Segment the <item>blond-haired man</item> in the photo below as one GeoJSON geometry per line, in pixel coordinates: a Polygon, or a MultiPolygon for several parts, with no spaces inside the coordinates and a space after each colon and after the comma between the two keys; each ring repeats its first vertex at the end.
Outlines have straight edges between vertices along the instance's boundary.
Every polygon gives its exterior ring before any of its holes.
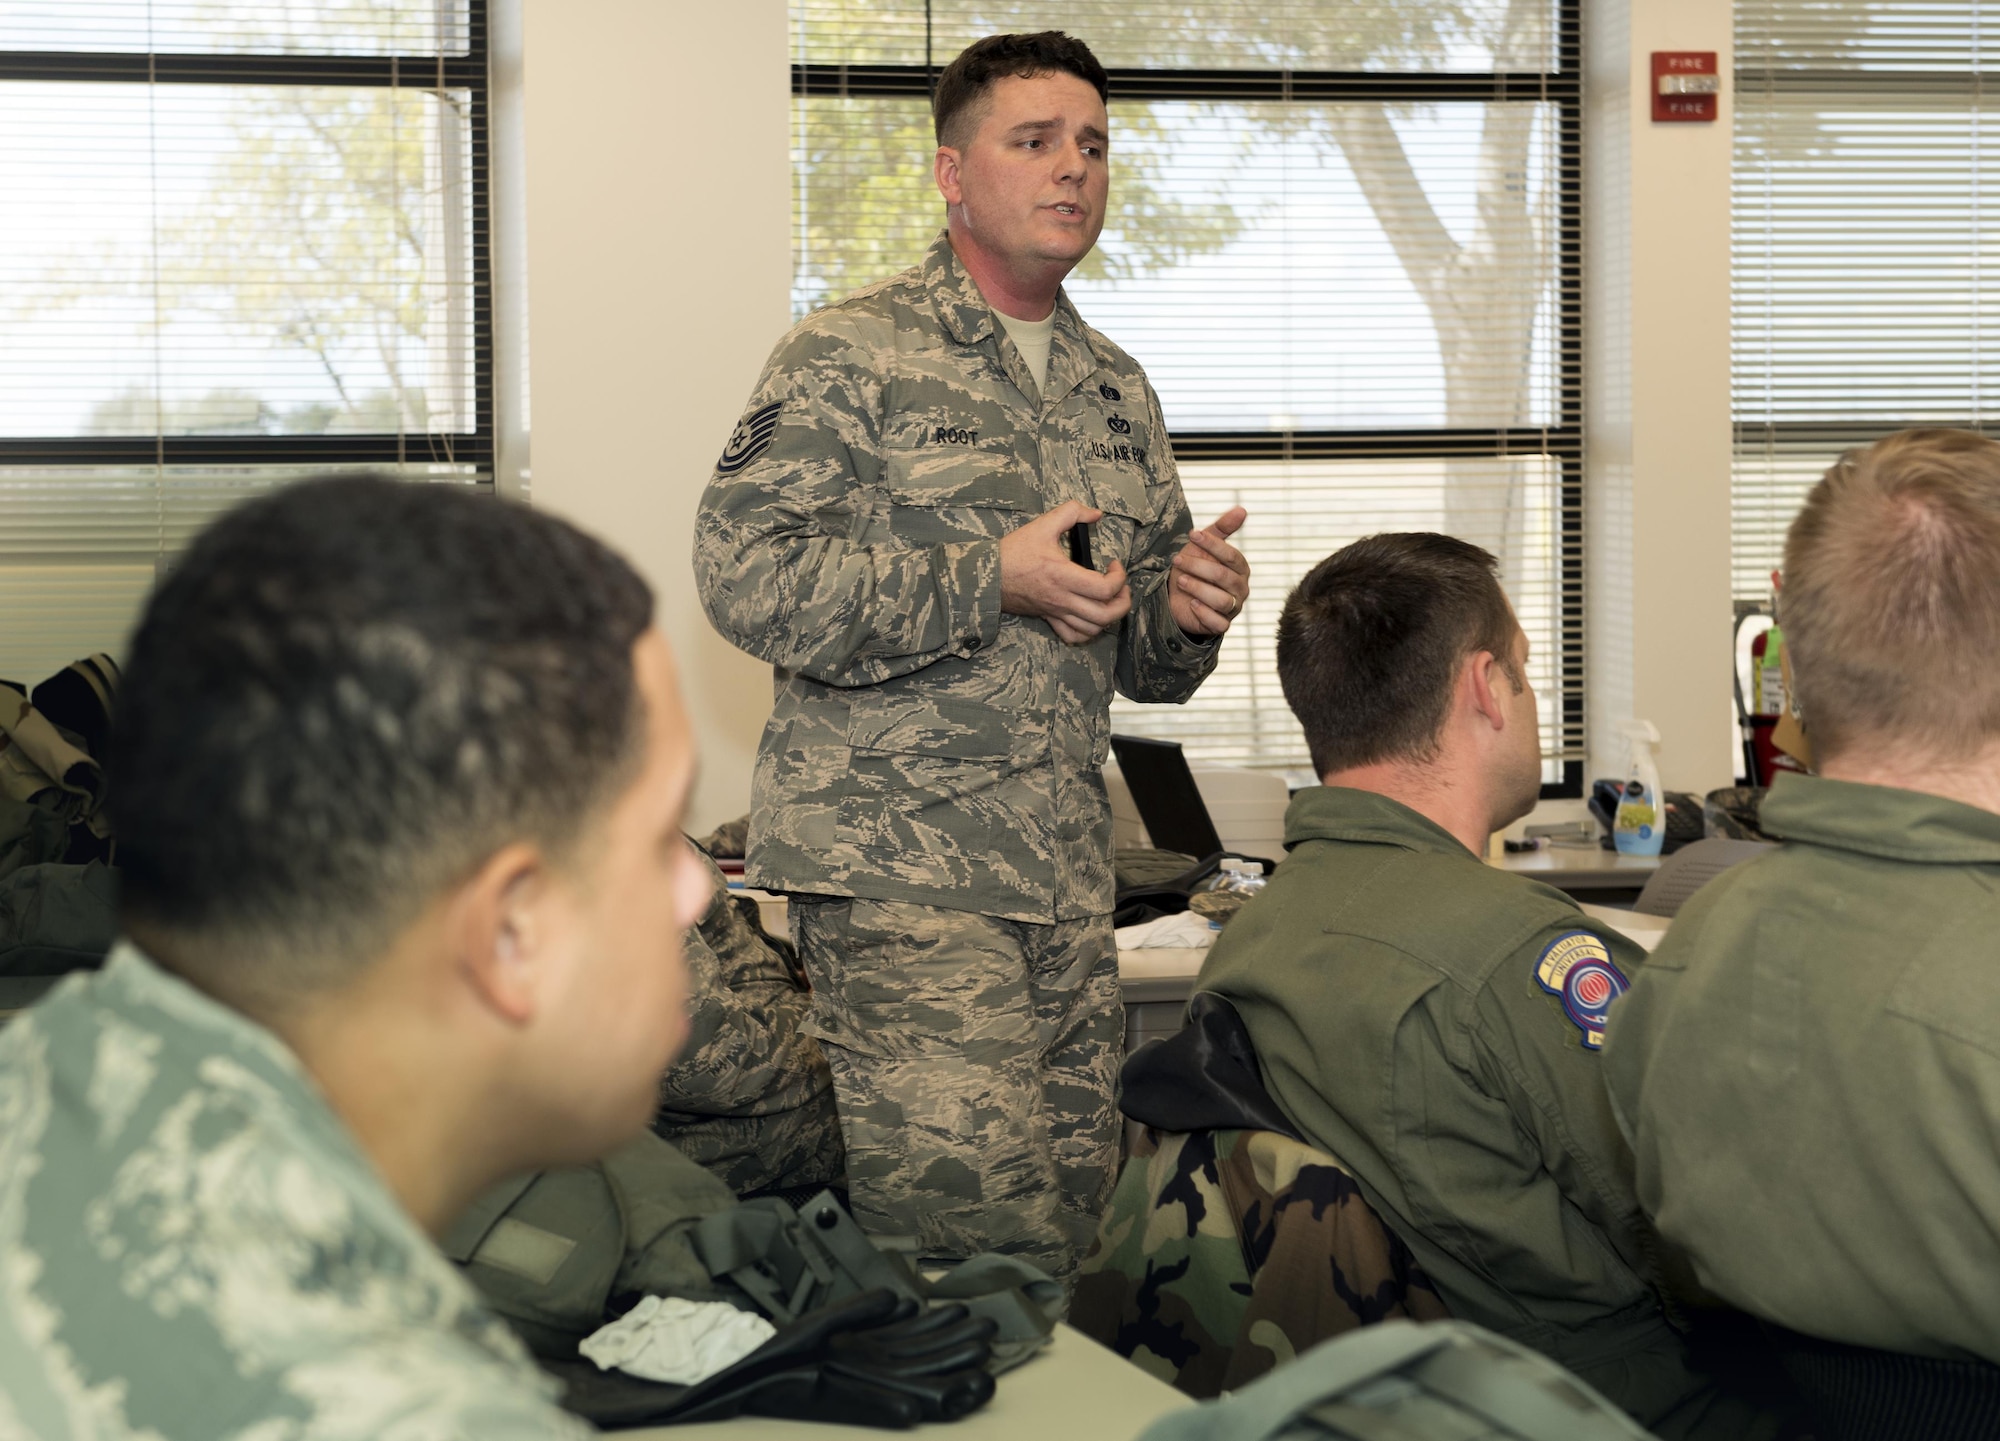
{"type": "Polygon", "coordinates": [[[1824,1341],[1930,1356],[2000,1356],[2000,1151],[1992,1141],[2000,1094],[2000,668],[2000,445],[1964,431],[1903,432],[1841,458],[1811,492],[1787,539],[1781,613],[1818,774],[1780,777],[1760,817],[1783,847],[1714,881],[1690,902],[1610,1019],[1605,1065],[1614,1104],[1635,1151],[1640,1196],[1664,1237],[1687,1250],[1704,1285],[1753,1315],[1824,1341]]]}

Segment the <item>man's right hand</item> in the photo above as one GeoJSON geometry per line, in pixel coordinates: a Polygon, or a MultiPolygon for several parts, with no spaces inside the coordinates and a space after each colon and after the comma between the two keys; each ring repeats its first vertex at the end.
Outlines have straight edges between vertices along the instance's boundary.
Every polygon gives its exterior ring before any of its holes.
{"type": "Polygon", "coordinates": [[[1103,574],[1070,561],[1065,534],[1075,524],[1096,522],[1103,513],[1071,500],[1010,533],[1000,541],[1001,607],[1003,613],[1043,618],[1065,644],[1084,645],[1120,622],[1130,609],[1131,598],[1123,565],[1115,560],[1103,574]]]}

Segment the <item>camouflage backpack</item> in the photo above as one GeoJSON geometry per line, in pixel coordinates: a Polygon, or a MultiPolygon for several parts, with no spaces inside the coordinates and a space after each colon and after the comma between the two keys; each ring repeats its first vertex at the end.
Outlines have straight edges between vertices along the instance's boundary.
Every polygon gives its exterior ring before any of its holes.
{"type": "Polygon", "coordinates": [[[1191,1396],[1205,1399],[1242,1385],[1332,1336],[1394,1318],[1441,1319],[1449,1312],[1410,1252],[1383,1223],[1337,1160],[1303,1143],[1261,1084],[1254,1050],[1231,1005],[1220,997],[1199,993],[1189,1005],[1186,1029],[1136,1052],[1123,1069],[1121,1109],[1148,1129],[1121,1173],[1080,1274],[1070,1320],[1078,1329],[1191,1396]]]}

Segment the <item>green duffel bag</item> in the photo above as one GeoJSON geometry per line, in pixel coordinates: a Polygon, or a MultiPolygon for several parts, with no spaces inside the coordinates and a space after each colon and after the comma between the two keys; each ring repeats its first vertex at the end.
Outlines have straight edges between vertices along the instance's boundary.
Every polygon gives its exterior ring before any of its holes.
{"type": "Polygon", "coordinates": [[[51,863],[26,865],[0,878],[0,977],[55,977],[100,966],[117,935],[118,872],[94,860],[85,866],[51,863]]]}
{"type": "Polygon", "coordinates": [[[1018,1364],[1046,1342],[1062,1309],[1061,1286],[1026,1261],[991,1254],[970,1258],[934,1280],[919,1276],[901,1256],[875,1246],[829,1190],[797,1209],[775,1196],[739,1203],[721,1182],[657,1137],[646,1133],[596,1164],[535,1173],[490,1189],[447,1231],[441,1246],[537,1355],[552,1361],[575,1361],[578,1342],[647,1294],[728,1303],[763,1315],[782,1328],[826,1306],[880,1288],[925,1307],[956,1302],[995,1322],[992,1370],[1018,1364]]]}

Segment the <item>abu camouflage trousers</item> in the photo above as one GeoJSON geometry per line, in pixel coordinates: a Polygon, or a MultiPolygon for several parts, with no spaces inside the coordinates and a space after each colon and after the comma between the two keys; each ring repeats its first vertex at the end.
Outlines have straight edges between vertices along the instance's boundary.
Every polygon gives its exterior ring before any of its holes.
{"type": "Polygon", "coordinates": [[[830,1065],[845,1144],[853,1214],[870,1231],[914,1236],[924,1256],[963,1257],[985,1250],[1023,1256],[1067,1283],[1090,1242],[1114,1178],[1120,1127],[1113,1096],[1123,1048],[1115,943],[1109,916],[1037,925],[913,903],[793,896],[792,933],[813,985],[813,1030],[830,1065]]]}

